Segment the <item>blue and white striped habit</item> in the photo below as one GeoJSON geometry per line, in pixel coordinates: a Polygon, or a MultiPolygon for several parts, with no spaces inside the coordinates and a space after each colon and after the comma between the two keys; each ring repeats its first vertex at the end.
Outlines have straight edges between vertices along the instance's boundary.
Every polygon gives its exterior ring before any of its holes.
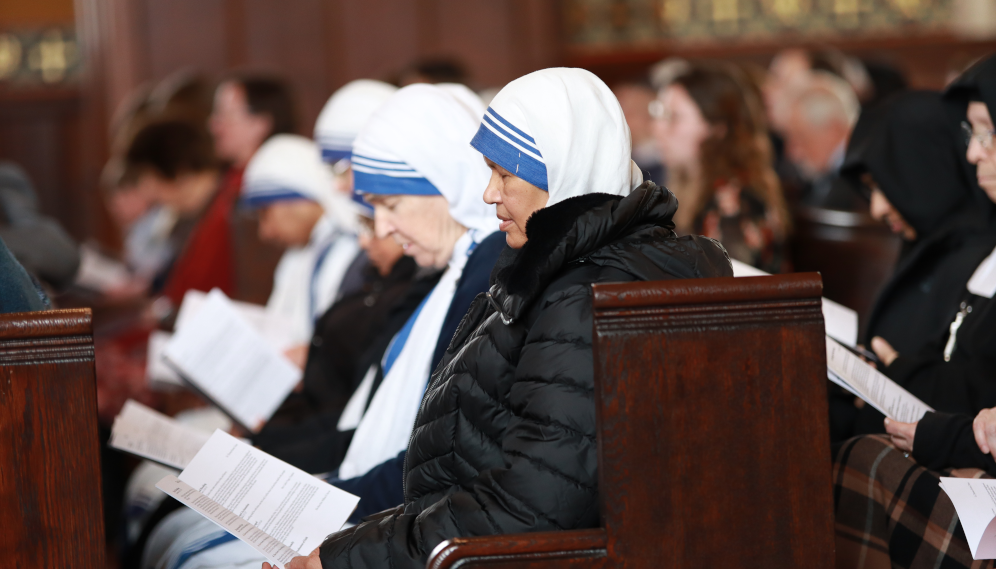
{"type": "Polygon", "coordinates": [[[509,83],[494,97],[470,144],[483,155],[514,175],[549,193],[548,206],[572,197],[593,192],[625,195],[642,182],[642,174],[631,159],[630,132],[617,99],[604,83],[589,71],[570,68],[550,68],[531,73],[509,83]]]}
{"type": "Polygon", "coordinates": [[[547,168],[541,152],[536,146],[536,142],[534,138],[499,114],[493,108],[488,107],[478,131],[470,144],[483,154],[513,174],[548,192],[547,168]]]}

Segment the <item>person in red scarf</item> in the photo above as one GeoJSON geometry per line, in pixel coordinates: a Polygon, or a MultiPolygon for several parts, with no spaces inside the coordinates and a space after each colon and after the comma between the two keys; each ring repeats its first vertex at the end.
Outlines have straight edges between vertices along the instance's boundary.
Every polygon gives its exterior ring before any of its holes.
{"type": "MultiPolygon", "coordinates": [[[[216,202],[205,216],[204,222],[212,227],[224,216],[228,228],[224,239],[228,244],[228,262],[225,266],[229,272],[232,291],[219,287],[232,297],[250,302],[264,303],[269,296],[274,272],[282,251],[258,241],[255,220],[235,215],[236,199],[242,186],[242,172],[261,145],[274,135],[296,133],[296,127],[294,103],[290,87],[279,79],[256,76],[234,76],[221,82],[215,93],[214,107],[209,122],[216,155],[228,168],[223,172],[216,202]],[[219,214],[218,219],[213,216],[215,204],[219,214]]],[[[207,290],[187,278],[178,274],[176,288],[207,290]]],[[[200,258],[209,256],[205,252],[196,254],[192,264],[201,265],[200,258]]],[[[215,241],[220,249],[224,241],[215,241]]]]}

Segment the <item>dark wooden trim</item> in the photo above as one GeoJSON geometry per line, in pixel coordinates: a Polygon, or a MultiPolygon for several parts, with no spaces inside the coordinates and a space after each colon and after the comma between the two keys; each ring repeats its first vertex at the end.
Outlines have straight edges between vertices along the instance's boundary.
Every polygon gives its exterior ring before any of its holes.
{"type": "Polygon", "coordinates": [[[690,279],[672,282],[665,288],[658,282],[650,282],[615,284],[593,284],[594,309],[598,310],[620,308],[636,309],[641,308],[655,308],[665,305],[670,306],[709,303],[756,303],[760,301],[799,299],[809,299],[820,296],[822,289],[822,278],[816,273],[798,273],[774,277],[757,277],[702,279],[690,279]]]}
{"type": "Polygon", "coordinates": [[[604,529],[591,529],[559,532],[548,532],[504,535],[472,538],[457,538],[445,541],[435,548],[430,557],[426,569],[455,569],[469,563],[480,561],[508,564],[534,562],[548,560],[593,560],[606,558],[607,537],[604,529]]]}
{"type": "Polygon", "coordinates": [[[88,308],[80,308],[23,313],[0,314],[0,340],[21,340],[31,338],[46,338],[70,336],[92,335],[92,311],[88,308]]]}

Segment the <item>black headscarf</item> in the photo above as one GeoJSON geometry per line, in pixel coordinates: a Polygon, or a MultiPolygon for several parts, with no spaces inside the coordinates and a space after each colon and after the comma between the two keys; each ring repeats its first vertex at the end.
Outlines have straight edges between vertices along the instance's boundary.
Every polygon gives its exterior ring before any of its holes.
{"type": "Polygon", "coordinates": [[[985,103],[989,109],[992,116],[996,117],[996,74],[996,54],[974,64],[947,87],[944,93],[944,99],[955,112],[959,121],[965,120],[967,106],[970,101],[980,101],[985,103]]]}
{"type": "MultiPolygon", "coordinates": [[[[972,101],[982,101],[987,107],[991,116],[996,120],[996,54],[980,61],[973,65],[948,86],[943,97],[952,123],[958,125],[963,121],[967,121],[967,106],[972,101]]],[[[963,164],[968,180],[985,209],[990,212],[990,219],[996,220],[996,208],[977,184],[976,167],[965,160],[963,164]]],[[[958,148],[963,156],[967,154],[967,144],[962,136],[958,136],[958,148]]]]}
{"type": "Polygon", "coordinates": [[[981,219],[979,203],[975,198],[972,181],[968,177],[958,127],[952,120],[940,93],[925,91],[911,91],[898,94],[881,105],[862,114],[851,136],[841,174],[862,188],[861,175],[867,171],[891,203],[916,231],[919,241],[957,218],[981,219]]]}

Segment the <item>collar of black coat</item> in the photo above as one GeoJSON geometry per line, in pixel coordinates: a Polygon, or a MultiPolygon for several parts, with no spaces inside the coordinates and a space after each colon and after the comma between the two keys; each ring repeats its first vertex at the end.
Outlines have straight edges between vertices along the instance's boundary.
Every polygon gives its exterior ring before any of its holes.
{"type": "MultiPolygon", "coordinates": [[[[600,250],[641,230],[654,230],[644,237],[660,242],[664,241],[677,242],[672,219],[678,205],[675,196],[667,189],[647,181],[625,197],[599,193],[577,196],[537,211],[529,220],[526,228],[527,242],[519,251],[506,247],[498,260],[492,273],[489,299],[506,324],[515,321],[567,264],[589,261],[604,265],[603,256],[610,263],[620,256],[614,252],[610,255],[601,255],[600,250]]],[[[667,260],[669,272],[681,277],[714,276],[708,272],[703,274],[697,262],[686,263],[681,257],[685,250],[667,260]]],[[[725,252],[719,244],[702,237],[718,250],[718,255],[713,255],[719,265],[730,266],[725,252]]],[[[621,259],[618,268],[628,272],[625,259],[621,259]]]]}

